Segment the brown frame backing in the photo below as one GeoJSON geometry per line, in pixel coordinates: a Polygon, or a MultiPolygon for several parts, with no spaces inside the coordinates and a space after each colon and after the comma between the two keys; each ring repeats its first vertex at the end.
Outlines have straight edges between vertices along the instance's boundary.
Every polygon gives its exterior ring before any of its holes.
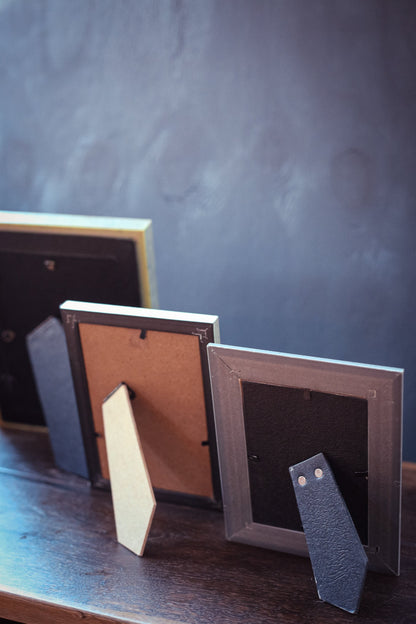
{"type": "MultiPolygon", "coordinates": [[[[100,402],[105,398],[104,394],[112,391],[116,384],[124,381],[137,395],[137,413],[142,422],[143,432],[146,426],[146,405],[152,404],[155,416],[153,427],[153,449],[161,457],[167,434],[165,428],[175,426],[175,411],[167,415],[171,420],[160,418],[157,403],[163,390],[159,391],[153,380],[146,380],[146,366],[159,367],[169,389],[169,369],[175,375],[175,345],[182,349],[184,360],[179,371],[192,371],[188,384],[190,396],[194,394],[194,386],[201,384],[203,406],[188,397],[186,379],[179,396],[179,403],[183,408],[183,419],[178,423],[179,437],[171,436],[172,449],[165,447],[169,454],[172,467],[172,458],[181,462],[180,449],[186,448],[188,434],[199,458],[206,453],[210,484],[209,492],[190,489],[167,489],[154,482],[157,499],[218,508],[221,500],[217,453],[206,347],[208,343],[219,340],[219,322],[216,316],[182,313],[130,307],[67,301],[60,308],[66,334],[90,479],[96,485],[107,485],[102,457],[98,451],[102,433],[97,424],[97,383],[100,387],[100,402]],[[199,442],[200,452],[196,449],[194,423],[202,418],[208,439],[199,442]],[[150,346],[155,345],[156,352],[147,354],[138,364],[134,348],[147,341],[150,346]],[[193,358],[192,363],[188,366],[187,358],[193,358]],[[105,377],[105,382],[101,383],[100,376],[105,377]],[[164,357],[163,349],[168,352],[164,357]],[[189,408],[189,426],[187,420],[189,408]],[[201,449],[202,444],[208,448],[201,449]]],[[[193,466],[192,450],[188,457],[184,457],[189,471],[193,466]]],[[[152,475],[151,455],[150,451],[146,458],[152,475]]],[[[185,472],[179,464],[176,470],[185,472]]],[[[206,470],[198,464],[198,471],[206,470]]]]}

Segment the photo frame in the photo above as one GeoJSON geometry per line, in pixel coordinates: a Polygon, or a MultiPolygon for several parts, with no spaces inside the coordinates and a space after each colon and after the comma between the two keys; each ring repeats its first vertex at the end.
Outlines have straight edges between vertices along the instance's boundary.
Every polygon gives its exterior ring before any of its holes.
{"type": "Polygon", "coordinates": [[[219,323],[218,316],[182,313],[132,307],[67,301],[60,307],[66,335],[90,480],[97,486],[106,486],[109,478],[101,413],[102,403],[118,384],[125,383],[133,394],[132,405],[150,476],[158,499],[208,507],[220,507],[221,494],[207,355],[207,344],[219,340],[219,323]]]}
{"type": "Polygon", "coordinates": [[[226,536],[229,540],[306,556],[308,552],[289,476],[289,467],[322,451],[330,462],[368,557],[371,570],[399,575],[400,566],[401,476],[403,370],[221,345],[208,345],[208,351],[225,519],[226,536]]]}
{"type": "Polygon", "coordinates": [[[86,299],[103,303],[158,307],[154,263],[152,225],[151,220],[20,212],[0,212],[0,396],[2,424],[10,426],[45,426],[45,421],[26,347],[26,337],[49,317],[59,318],[59,305],[67,299],[86,299]]]}

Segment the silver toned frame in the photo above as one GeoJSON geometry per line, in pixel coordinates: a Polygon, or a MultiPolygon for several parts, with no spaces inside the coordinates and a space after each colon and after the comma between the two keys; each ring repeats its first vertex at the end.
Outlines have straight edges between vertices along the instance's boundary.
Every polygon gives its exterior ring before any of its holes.
{"type": "Polygon", "coordinates": [[[402,420],[403,369],[379,367],[353,363],[211,344],[208,351],[225,521],[226,536],[228,540],[300,555],[308,556],[307,543],[303,532],[253,522],[250,492],[249,474],[243,412],[242,382],[246,381],[272,385],[310,389],[319,392],[365,399],[368,405],[368,543],[365,547],[369,561],[369,568],[375,571],[400,575],[402,420]]]}

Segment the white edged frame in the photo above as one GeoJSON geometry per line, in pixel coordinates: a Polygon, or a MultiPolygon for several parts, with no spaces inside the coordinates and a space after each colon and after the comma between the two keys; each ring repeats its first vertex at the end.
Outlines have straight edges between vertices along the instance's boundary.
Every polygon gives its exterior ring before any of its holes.
{"type": "Polygon", "coordinates": [[[136,395],[133,406],[152,482],[159,500],[205,507],[221,508],[221,497],[206,344],[220,340],[218,316],[72,301],[67,301],[60,306],[67,341],[82,433],[90,480],[97,486],[108,487],[108,477],[105,473],[103,433],[97,418],[103,400],[118,383],[125,382],[136,395]],[[174,385],[174,395],[168,394],[174,385]],[[163,396],[163,407],[159,402],[163,396]]]}

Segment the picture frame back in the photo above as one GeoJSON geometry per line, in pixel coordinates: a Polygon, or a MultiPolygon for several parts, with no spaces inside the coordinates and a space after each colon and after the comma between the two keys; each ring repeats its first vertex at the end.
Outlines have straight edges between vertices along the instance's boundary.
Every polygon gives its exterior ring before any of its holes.
{"type": "Polygon", "coordinates": [[[6,426],[45,426],[45,421],[26,347],[25,337],[49,317],[60,318],[59,305],[67,299],[85,299],[105,303],[153,307],[158,306],[154,265],[152,222],[148,219],[133,219],[72,215],[0,211],[0,304],[1,312],[0,349],[1,355],[0,380],[1,425],[6,426]]]}
{"type": "Polygon", "coordinates": [[[288,473],[289,466],[321,452],[328,458],[368,556],[370,570],[398,575],[400,569],[401,482],[403,369],[383,367],[212,344],[208,346],[208,352],[224,510],[226,536],[229,540],[306,556],[308,551],[288,473]]]}
{"type": "Polygon", "coordinates": [[[217,508],[221,506],[221,493],[206,345],[219,340],[219,321],[217,316],[183,313],[132,307],[67,301],[60,308],[66,335],[90,480],[97,486],[108,486],[108,472],[101,409],[102,400],[120,383],[125,383],[135,395],[132,405],[148,468],[157,499],[187,504],[217,508]]]}

